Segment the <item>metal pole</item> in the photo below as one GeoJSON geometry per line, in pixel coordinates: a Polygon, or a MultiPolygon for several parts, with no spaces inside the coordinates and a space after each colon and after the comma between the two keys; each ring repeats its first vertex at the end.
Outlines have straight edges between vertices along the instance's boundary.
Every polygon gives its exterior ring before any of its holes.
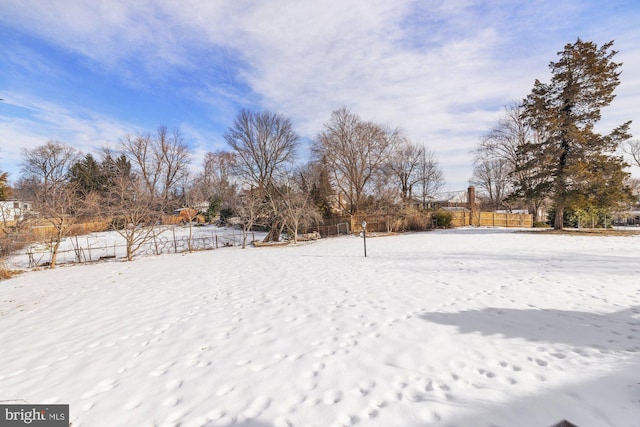
{"type": "Polygon", "coordinates": [[[363,233],[364,251],[364,256],[367,257],[366,244],[366,221],[363,220],[362,225],[363,229],[363,233]]]}

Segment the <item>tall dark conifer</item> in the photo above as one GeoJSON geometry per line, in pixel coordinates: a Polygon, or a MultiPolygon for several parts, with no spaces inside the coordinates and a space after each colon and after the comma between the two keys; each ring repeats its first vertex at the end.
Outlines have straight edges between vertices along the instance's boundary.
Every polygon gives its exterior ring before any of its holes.
{"type": "Polygon", "coordinates": [[[584,42],[579,39],[575,43],[566,45],[563,51],[559,52],[560,60],[549,64],[552,75],[551,83],[542,83],[536,80],[532,91],[524,101],[524,118],[544,137],[521,147],[518,154],[521,160],[519,169],[528,172],[528,176],[536,175],[535,186],[518,189],[525,193],[547,196],[552,200],[555,210],[554,228],[561,229],[563,225],[563,212],[566,207],[587,203],[594,205],[609,204],[627,197],[628,193],[623,181],[626,175],[623,170],[626,165],[621,157],[614,154],[619,144],[630,137],[629,130],[630,122],[622,124],[605,136],[594,132],[594,126],[601,118],[601,108],[608,106],[615,97],[613,93],[619,82],[621,64],[613,61],[616,51],[612,49],[613,40],[599,47],[594,42],[584,42]]]}
{"type": "Polygon", "coordinates": [[[83,158],[73,164],[69,171],[69,181],[74,184],[75,184],[81,194],[85,196],[90,193],[95,193],[99,194],[105,191],[106,177],[101,168],[100,164],[95,160],[91,154],[86,154],[83,158]]]}

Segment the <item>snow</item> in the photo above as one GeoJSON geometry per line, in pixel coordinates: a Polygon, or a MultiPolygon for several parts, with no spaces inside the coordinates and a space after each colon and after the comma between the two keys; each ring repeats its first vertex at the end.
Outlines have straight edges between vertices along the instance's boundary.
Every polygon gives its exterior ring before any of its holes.
{"type": "Polygon", "coordinates": [[[70,404],[72,426],[240,426],[267,427],[294,426],[549,426],[564,419],[580,426],[639,426],[640,422],[640,291],[638,252],[640,236],[591,236],[526,233],[502,229],[465,228],[367,239],[367,258],[363,256],[363,239],[349,236],[275,248],[229,248],[185,254],[140,257],[132,262],[109,262],[30,272],[0,283],[0,400],[70,404]]]}
{"type": "MultiPolygon", "coordinates": [[[[191,247],[197,250],[217,248],[224,246],[242,246],[242,232],[238,229],[222,227],[217,227],[212,225],[202,226],[174,225],[172,226],[158,226],[153,229],[153,233],[149,235],[135,252],[135,256],[185,252],[188,248],[191,239],[191,247]]],[[[124,237],[116,231],[90,233],[83,236],[73,236],[62,239],[57,258],[57,264],[74,263],[80,258],[84,262],[92,262],[107,258],[126,258],[126,243],[124,237]]],[[[28,268],[34,266],[48,265],[51,258],[51,244],[37,243],[27,247],[19,253],[11,257],[10,261],[11,267],[22,268],[28,268]]],[[[264,237],[265,232],[252,232],[249,236],[247,243],[252,239],[260,239],[264,237]]]]}

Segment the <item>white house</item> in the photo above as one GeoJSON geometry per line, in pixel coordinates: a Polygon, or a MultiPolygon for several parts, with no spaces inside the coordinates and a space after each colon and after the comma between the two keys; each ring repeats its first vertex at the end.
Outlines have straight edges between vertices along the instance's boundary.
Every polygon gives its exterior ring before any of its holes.
{"type": "Polygon", "coordinates": [[[8,201],[0,201],[0,221],[16,221],[23,220],[28,212],[32,210],[32,202],[26,201],[10,200],[8,201]]]}

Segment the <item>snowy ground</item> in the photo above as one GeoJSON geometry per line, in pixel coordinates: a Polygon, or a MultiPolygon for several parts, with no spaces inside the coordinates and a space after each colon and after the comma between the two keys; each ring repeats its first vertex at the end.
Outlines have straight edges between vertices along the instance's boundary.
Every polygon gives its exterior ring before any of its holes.
{"type": "Polygon", "coordinates": [[[142,257],[133,262],[113,262],[33,272],[0,283],[0,401],[23,399],[31,403],[69,403],[73,427],[166,425],[267,427],[352,425],[367,426],[549,426],[565,418],[580,426],[640,426],[640,236],[617,237],[552,235],[492,229],[463,229],[367,239],[368,258],[363,258],[363,239],[351,236],[276,248],[229,248],[189,254],[142,257]]]}
{"type": "MultiPolygon", "coordinates": [[[[242,246],[242,232],[238,229],[222,227],[217,227],[212,225],[200,226],[174,225],[155,227],[150,237],[146,239],[135,252],[135,257],[158,254],[177,253],[187,251],[191,241],[191,247],[197,249],[208,249],[229,246],[242,246]]],[[[91,233],[83,236],[66,237],[62,240],[56,260],[59,265],[64,264],[82,262],[92,262],[107,258],[126,258],[126,243],[122,235],[115,231],[91,233]]],[[[9,266],[13,268],[25,268],[46,265],[51,261],[51,245],[46,243],[37,243],[28,246],[9,259],[9,266]]],[[[253,232],[248,236],[247,244],[255,238],[264,238],[265,232],[253,232]]]]}

